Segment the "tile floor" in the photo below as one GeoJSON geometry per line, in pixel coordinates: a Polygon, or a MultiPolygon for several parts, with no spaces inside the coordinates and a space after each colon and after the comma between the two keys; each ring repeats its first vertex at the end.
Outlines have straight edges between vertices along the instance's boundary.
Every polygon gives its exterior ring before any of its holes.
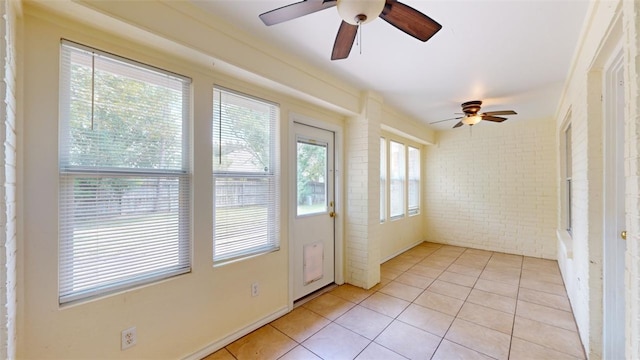
{"type": "Polygon", "coordinates": [[[290,313],[257,330],[209,356],[205,360],[237,359],[438,359],[585,359],[584,352],[556,261],[429,243],[423,243],[381,265],[381,283],[368,291],[349,285],[339,286],[297,307],[290,313]]]}

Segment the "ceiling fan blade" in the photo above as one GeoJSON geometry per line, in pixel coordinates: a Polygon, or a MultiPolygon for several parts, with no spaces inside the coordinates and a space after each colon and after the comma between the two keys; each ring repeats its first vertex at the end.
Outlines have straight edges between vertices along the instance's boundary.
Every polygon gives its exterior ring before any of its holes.
{"type": "Polygon", "coordinates": [[[344,59],[348,57],[354,42],[357,33],[358,27],[357,25],[352,25],[344,21],[343,20],[337,33],[331,57],[331,61],[332,60],[344,59]]]}
{"type": "Polygon", "coordinates": [[[502,111],[492,111],[483,113],[483,115],[487,115],[491,116],[496,115],[517,115],[517,113],[515,111],[511,110],[504,110],[502,111]]]}
{"type": "Polygon", "coordinates": [[[464,125],[462,121],[458,122],[457,124],[453,126],[453,128],[457,128],[463,125],[464,125]]]}
{"type": "Polygon", "coordinates": [[[495,122],[502,122],[506,120],[507,120],[507,118],[499,117],[488,115],[483,115],[482,118],[482,120],[490,121],[495,122]]]}
{"type": "Polygon", "coordinates": [[[322,10],[335,6],[336,6],[337,2],[336,0],[305,0],[278,8],[259,15],[259,17],[265,25],[269,26],[290,20],[306,15],[322,10]]]}
{"type": "Polygon", "coordinates": [[[462,117],[458,117],[454,118],[451,118],[437,121],[429,123],[430,124],[435,124],[447,121],[456,120],[462,119],[462,117]]]}
{"type": "Polygon", "coordinates": [[[395,0],[387,0],[384,8],[380,16],[383,19],[400,30],[424,42],[428,40],[441,29],[441,25],[426,15],[406,5],[395,0]]]}

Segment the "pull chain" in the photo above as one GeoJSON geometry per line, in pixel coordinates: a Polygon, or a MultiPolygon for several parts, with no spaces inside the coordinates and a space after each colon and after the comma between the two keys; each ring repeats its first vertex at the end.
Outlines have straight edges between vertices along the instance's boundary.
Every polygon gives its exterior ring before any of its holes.
{"type": "Polygon", "coordinates": [[[361,56],[362,54],[362,22],[358,22],[358,36],[359,50],[361,56]]]}

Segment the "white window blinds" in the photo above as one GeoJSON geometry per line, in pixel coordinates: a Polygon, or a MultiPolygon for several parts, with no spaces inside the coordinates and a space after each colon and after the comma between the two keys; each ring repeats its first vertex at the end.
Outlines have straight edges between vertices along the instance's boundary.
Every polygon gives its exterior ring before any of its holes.
{"type": "Polygon", "coordinates": [[[191,271],[190,225],[190,141],[189,137],[190,79],[63,40],[61,50],[59,169],[59,302],[63,303],[116,291],[191,271]]]}
{"type": "Polygon", "coordinates": [[[390,141],[390,195],[390,215],[391,219],[405,216],[405,180],[406,176],[405,159],[405,145],[394,141],[390,141]]]}
{"type": "Polygon", "coordinates": [[[419,214],[420,210],[420,171],[421,173],[420,164],[420,149],[408,145],[408,187],[408,211],[409,215],[414,215],[419,214]]]}
{"type": "Polygon", "coordinates": [[[383,223],[386,219],[386,203],[387,163],[387,151],[386,140],[382,137],[380,140],[380,222],[383,223]]]}
{"type": "Polygon", "coordinates": [[[279,226],[280,220],[278,131],[279,109],[276,104],[221,88],[215,88],[214,93],[214,112],[212,128],[214,195],[214,262],[224,262],[279,249],[279,226]]]}

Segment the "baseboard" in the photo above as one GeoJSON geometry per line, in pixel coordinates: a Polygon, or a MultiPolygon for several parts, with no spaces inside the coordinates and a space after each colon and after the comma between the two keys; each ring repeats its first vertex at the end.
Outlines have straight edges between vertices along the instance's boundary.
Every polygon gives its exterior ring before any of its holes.
{"type": "Polygon", "coordinates": [[[288,306],[282,308],[271,314],[223,338],[211,343],[202,349],[183,358],[185,360],[199,360],[213,353],[246,335],[259,328],[277,319],[291,311],[288,306]]]}
{"type": "Polygon", "coordinates": [[[424,242],[424,240],[420,240],[391,255],[383,259],[381,259],[380,264],[381,264],[399,255],[416,246],[424,242]]]}

